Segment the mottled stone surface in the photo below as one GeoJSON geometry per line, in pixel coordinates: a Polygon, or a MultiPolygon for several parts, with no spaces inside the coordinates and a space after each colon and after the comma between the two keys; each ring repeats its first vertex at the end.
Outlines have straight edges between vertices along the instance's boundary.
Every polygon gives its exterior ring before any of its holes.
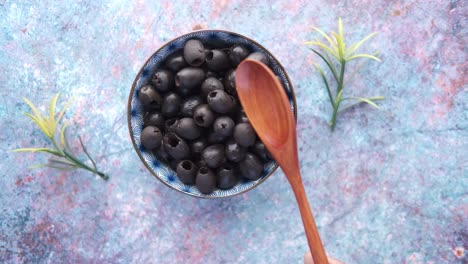
{"type": "Polygon", "coordinates": [[[126,122],[126,102],[133,79],[143,62],[163,43],[198,26],[232,30],[249,36],[263,44],[284,64],[295,86],[299,110],[298,131],[302,172],[310,201],[327,251],[347,263],[466,263],[468,244],[468,110],[467,73],[468,7],[465,1],[374,1],[364,0],[342,1],[194,1],[23,1],[0,0],[0,172],[0,263],[301,263],[307,244],[293,195],[282,172],[278,172],[255,190],[233,198],[215,201],[194,199],[169,189],[148,173],[134,152],[130,142],[126,122]],[[382,63],[370,62],[364,65],[346,91],[348,95],[385,95],[379,111],[363,104],[340,115],[336,131],[332,134],[326,125],[331,111],[325,90],[311,63],[318,60],[302,43],[315,37],[308,26],[316,25],[328,31],[335,30],[338,16],[342,18],[350,41],[354,41],[373,31],[381,32],[365,51],[381,50],[382,63]],[[61,103],[74,94],[75,100],[66,118],[72,123],[71,136],[81,135],[102,169],[112,175],[108,183],[83,171],[64,173],[46,169],[28,170],[30,165],[47,161],[47,156],[9,152],[14,148],[46,145],[47,141],[21,112],[30,111],[20,98],[25,95],[46,111],[45,104],[56,92],[62,92],[61,103]]]}

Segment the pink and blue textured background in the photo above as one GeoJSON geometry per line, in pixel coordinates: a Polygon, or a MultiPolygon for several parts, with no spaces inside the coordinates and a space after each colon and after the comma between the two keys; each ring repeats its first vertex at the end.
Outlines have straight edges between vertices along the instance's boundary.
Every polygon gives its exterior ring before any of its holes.
{"type": "Polygon", "coordinates": [[[278,172],[259,187],[243,195],[223,200],[201,200],[182,195],[166,187],[147,172],[132,148],[126,124],[126,102],[133,79],[144,61],[165,42],[196,27],[227,29],[244,34],[265,45],[284,65],[295,87],[299,109],[298,131],[302,172],[309,197],[325,247],[330,254],[347,263],[467,263],[468,233],[468,114],[467,72],[468,8],[466,1],[225,1],[33,1],[0,0],[0,173],[0,263],[301,263],[307,244],[293,195],[282,173],[278,172]],[[347,90],[350,95],[385,95],[380,112],[364,105],[350,109],[341,115],[335,132],[331,133],[326,124],[331,111],[325,90],[311,63],[318,60],[302,43],[313,38],[309,25],[315,25],[327,31],[335,30],[338,16],[343,18],[349,41],[356,41],[372,31],[381,32],[365,51],[381,50],[382,63],[372,62],[365,64],[347,90]],[[81,135],[102,169],[110,174],[110,180],[105,182],[85,172],[64,173],[46,169],[28,170],[29,165],[46,161],[46,156],[9,152],[14,148],[46,145],[47,141],[21,112],[30,111],[20,98],[25,95],[42,108],[56,92],[61,92],[63,101],[73,95],[77,97],[66,117],[72,122],[71,137],[81,135]]]}

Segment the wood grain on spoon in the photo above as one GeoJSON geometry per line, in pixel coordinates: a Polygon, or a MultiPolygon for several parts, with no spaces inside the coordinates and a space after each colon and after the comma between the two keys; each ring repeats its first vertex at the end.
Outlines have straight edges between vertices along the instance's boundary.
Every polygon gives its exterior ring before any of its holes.
{"type": "Polygon", "coordinates": [[[294,192],[299,207],[310,249],[315,264],[328,264],[328,261],[305,193],[300,174],[296,137],[296,127],[295,122],[286,93],[274,74],[267,66],[260,62],[253,60],[244,60],[237,68],[235,76],[236,88],[242,105],[247,116],[258,135],[285,174],[294,192]]]}

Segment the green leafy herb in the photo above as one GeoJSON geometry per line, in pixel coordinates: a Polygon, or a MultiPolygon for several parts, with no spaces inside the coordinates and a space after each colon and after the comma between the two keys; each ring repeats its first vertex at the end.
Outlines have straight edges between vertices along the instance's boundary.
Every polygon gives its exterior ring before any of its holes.
{"type": "Polygon", "coordinates": [[[67,124],[62,124],[59,134],[59,145],[56,140],[56,132],[66,110],[71,103],[71,99],[67,102],[62,111],[56,114],[56,105],[58,100],[59,94],[56,94],[51,101],[49,107],[49,116],[42,116],[38,110],[31,101],[26,98],[22,98],[31,109],[33,113],[25,113],[39,128],[47,138],[51,141],[53,148],[23,148],[12,150],[15,152],[43,152],[51,154],[58,158],[50,159],[48,164],[40,164],[32,166],[31,168],[36,168],[47,167],[65,171],[79,169],[83,169],[89,171],[105,180],[108,180],[108,175],[98,170],[96,164],[83,144],[81,137],[78,137],[83,151],[93,166],[88,165],[72,153],[67,140],[66,133],[67,124]]]}
{"type": "MultiPolygon", "coordinates": [[[[340,17],[338,25],[338,33],[333,32],[329,35],[325,34],[323,31],[316,27],[311,28],[325,39],[327,43],[317,40],[304,43],[310,45],[317,47],[315,48],[309,48],[323,60],[333,76],[333,78],[336,83],[336,89],[332,90],[331,84],[328,80],[324,71],[318,64],[314,64],[323,81],[327,91],[330,102],[333,108],[333,112],[330,123],[331,129],[333,131],[336,125],[337,114],[346,108],[340,108],[341,103],[346,100],[352,100],[357,101],[357,104],[362,103],[366,103],[378,109],[379,108],[375,101],[384,100],[384,96],[379,96],[367,98],[359,97],[343,97],[343,92],[345,84],[345,70],[347,63],[353,60],[362,58],[375,60],[380,62],[380,59],[376,57],[377,53],[372,54],[356,53],[359,48],[367,41],[377,34],[375,32],[367,36],[362,40],[347,47],[344,38],[344,34],[342,21],[340,17]],[[335,94],[333,97],[333,90],[335,94]]],[[[347,106],[347,108],[356,104],[347,106]]]]}

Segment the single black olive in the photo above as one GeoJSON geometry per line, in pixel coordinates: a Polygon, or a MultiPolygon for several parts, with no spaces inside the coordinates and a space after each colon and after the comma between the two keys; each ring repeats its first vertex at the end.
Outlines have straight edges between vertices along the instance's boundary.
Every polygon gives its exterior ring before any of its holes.
{"type": "Polygon", "coordinates": [[[195,121],[191,118],[183,118],[181,119],[180,119],[175,130],[178,135],[186,139],[191,140],[195,139],[199,137],[201,133],[201,129],[196,125],[195,121]]]}
{"type": "Polygon", "coordinates": [[[176,116],[179,112],[180,107],[181,103],[181,100],[180,96],[175,93],[171,92],[165,95],[162,103],[162,107],[161,111],[163,115],[167,117],[171,117],[176,116]]]}
{"type": "Polygon", "coordinates": [[[155,72],[152,78],[152,83],[154,87],[158,90],[162,92],[164,92],[168,91],[173,88],[174,84],[174,77],[172,73],[168,70],[167,70],[162,69],[155,72]]]}
{"type": "Polygon", "coordinates": [[[198,171],[197,175],[196,176],[196,186],[201,193],[205,194],[209,194],[213,192],[215,190],[216,186],[216,179],[214,174],[209,168],[205,167],[201,167],[198,171]]]}
{"type": "Polygon", "coordinates": [[[143,145],[146,149],[151,150],[160,147],[161,144],[162,134],[159,128],[155,126],[147,126],[142,130],[140,138],[143,145]]]}
{"type": "Polygon", "coordinates": [[[178,163],[176,170],[178,176],[181,181],[185,184],[191,185],[195,184],[195,178],[198,171],[198,167],[190,160],[183,160],[178,163]]]}
{"type": "Polygon", "coordinates": [[[144,107],[145,109],[156,110],[161,108],[161,104],[162,102],[160,94],[150,85],[146,85],[141,88],[141,89],[138,96],[139,100],[144,107]]]}
{"type": "Polygon", "coordinates": [[[217,184],[218,188],[225,190],[231,188],[237,184],[238,180],[235,173],[234,168],[231,164],[227,163],[225,163],[218,169],[217,174],[217,184]]]}
{"type": "Polygon", "coordinates": [[[245,157],[239,164],[239,169],[242,175],[246,178],[252,180],[256,180],[260,178],[262,174],[263,170],[263,165],[259,158],[255,156],[255,155],[251,153],[247,153],[245,157]]]}
{"type": "Polygon", "coordinates": [[[228,160],[234,162],[239,162],[244,158],[247,151],[247,149],[239,145],[235,140],[232,139],[228,141],[225,146],[225,155],[228,160]]]}
{"type": "Polygon", "coordinates": [[[178,160],[184,159],[189,157],[190,155],[190,151],[188,146],[186,142],[181,138],[174,133],[170,132],[165,134],[163,139],[164,141],[164,147],[168,154],[175,159],[178,160]]]}
{"type": "Polygon", "coordinates": [[[163,113],[157,112],[150,112],[146,114],[144,118],[144,126],[156,126],[159,128],[164,128],[164,125],[165,119],[162,114],[163,113]]]}
{"type": "Polygon", "coordinates": [[[201,154],[208,167],[212,168],[216,168],[220,166],[225,160],[224,155],[224,146],[221,144],[217,144],[209,146],[203,150],[202,154],[201,154]]]}
{"type": "Polygon", "coordinates": [[[189,65],[197,67],[202,65],[204,63],[205,59],[205,48],[202,42],[198,40],[195,39],[191,39],[186,42],[184,46],[184,52],[183,50],[185,60],[189,65]]]}
{"type": "Polygon", "coordinates": [[[254,145],[256,138],[256,134],[253,128],[250,124],[251,123],[238,123],[234,129],[234,138],[238,144],[244,147],[248,147],[254,145]]]}
{"type": "Polygon", "coordinates": [[[196,124],[201,127],[209,127],[213,122],[215,118],[215,114],[213,112],[209,107],[207,104],[202,104],[195,108],[193,116],[193,120],[194,119],[196,124]]]}
{"type": "Polygon", "coordinates": [[[208,104],[213,111],[224,114],[230,112],[234,110],[236,106],[236,102],[234,98],[233,97],[222,90],[216,90],[212,91],[208,94],[207,99],[208,104]]]}

